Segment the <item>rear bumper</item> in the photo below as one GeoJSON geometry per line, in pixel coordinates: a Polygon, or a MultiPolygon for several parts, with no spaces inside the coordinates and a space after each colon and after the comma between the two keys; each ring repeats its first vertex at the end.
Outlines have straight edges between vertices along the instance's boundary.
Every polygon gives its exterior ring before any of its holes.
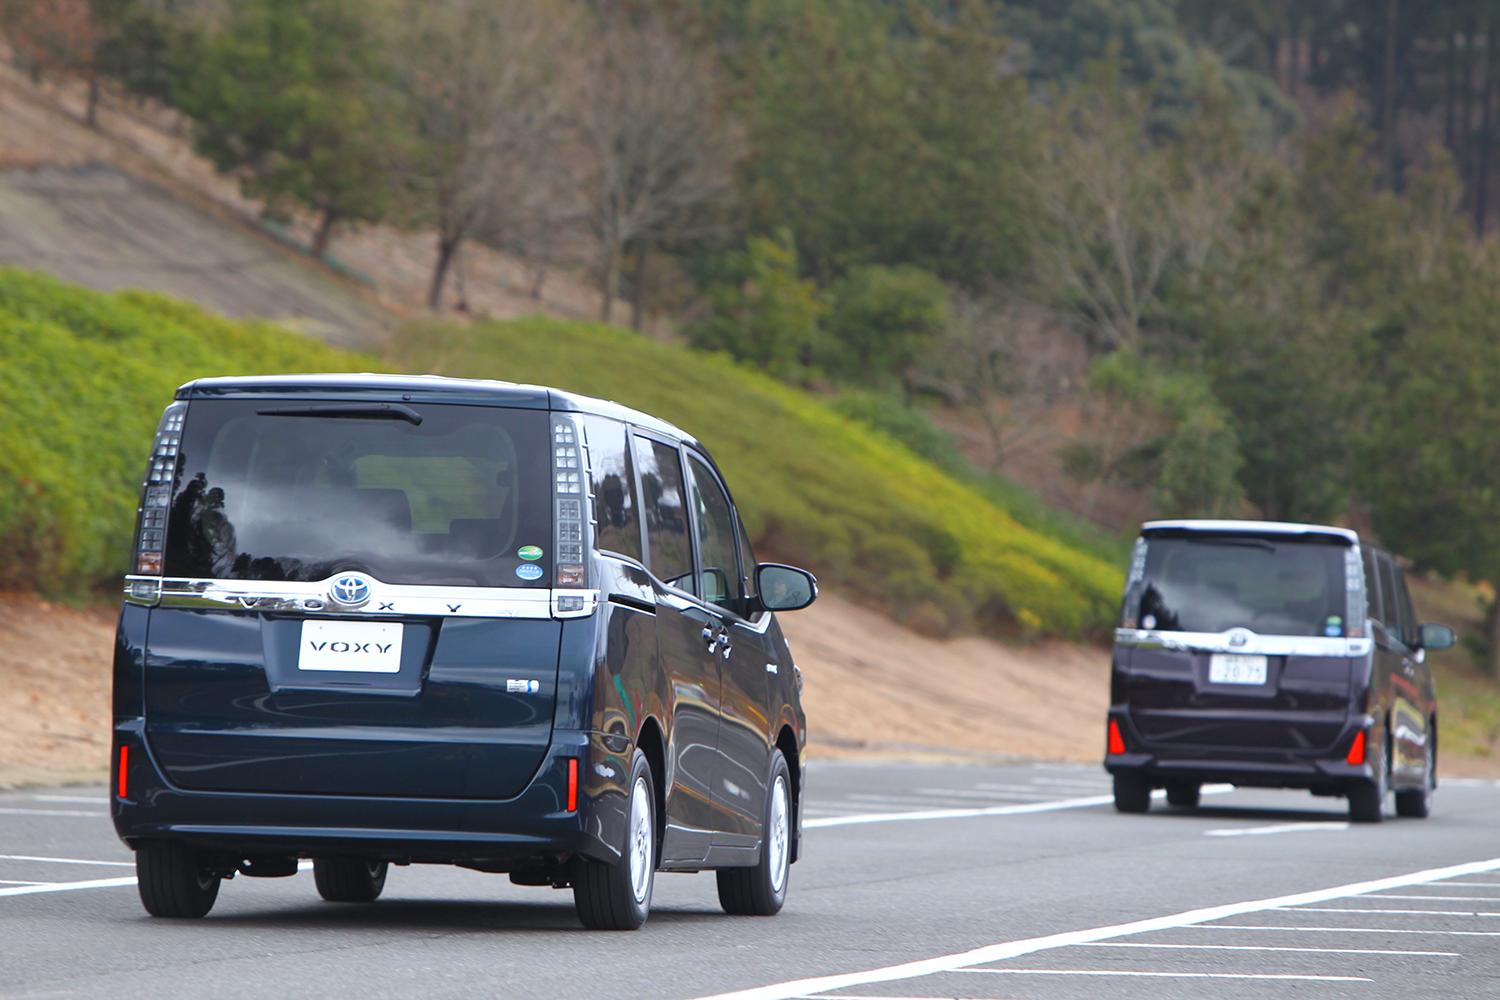
{"type": "Polygon", "coordinates": [[[543,763],[522,793],[504,801],[199,791],[174,787],[153,758],[136,722],[116,726],[116,745],[129,744],[128,799],[118,796],[118,775],[114,780],[111,813],[118,836],[133,848],[145,841],[171,841],[227,854],[293,856],[351,856],[392,861],[471,864],[501,871],[564,861],[577,855],[613,863],[623,840],[626,774],[619,775],[618,755],[605,753],[601,741],[587,733],[556,732],[543,763]],[[568,759],[579,760],[578,810],[567,811],[568,759]]]}
{"type": "Polygon", "coordinates": [[[1350,765],[1344,758],[1356,732],[1369,729],[1374,721],[1370,716],[1352,716],[1332,749],[1304,750],[1268,750],[1216,747],[1161,746],[1143,739],[1130,725],[1126,710],[1112,708],[1108,718],[1118,724],[1125,738],[1127,753],[1105,755],[1105,769],[1112,774],[1132,773],[1143,775],[1156,786],[1175,779],[1261,787],[1297,788],[1338,794],[1354,783],[1374,780],[1375,773],[1369,764],[1350,765]]]}

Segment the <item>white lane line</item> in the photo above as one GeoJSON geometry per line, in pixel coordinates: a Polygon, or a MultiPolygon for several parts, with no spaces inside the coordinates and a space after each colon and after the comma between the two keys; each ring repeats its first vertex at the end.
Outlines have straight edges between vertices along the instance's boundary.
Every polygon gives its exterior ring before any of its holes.
{"type": "Polygon", "coordinates": [[[118,878],[56,883],[0,889],[0,897],[92,889],[134,886],[138,880],[133,876],[118,878]]]}
{"type": "Polygon", "coordinates": [[[0,814],[7,815],[28,815],[62,817],[81,817],[109,819],[109,813],[103,810],[93,811],[67,810],[59,810],[0,807],[0,814]]]}
{"type": "Polygon", "coordinates": [[[1287,833],[1343,831],[1348,829],[1350,824],[1346,821],[1330,821],[1326,822],[1313,822],[1291,823],[1252,827],[1210,829],[1202,832],[1207,836],[1228,837],[1272,835],[1287,833]]]}
{"type": "Polygon", "coordinates": [[[1221,930],[1271,932],[1288,932],[1296,934],[1306,932],[1391,934],[1494,937],[1500,937],[1500,931],[1473,931],[1416,929],[1279,925],[1198,924],[1191,925],[1192,929],[1205,930],[1221,930]]]}
{"type": "MultiPolygon", "coordinates": [[[[805,820],[803,828],[815,828],[909,821],[925,821],[1029,814],[1091,807],[1113,804],[1112,794],[1078,798],[982,807],[882,812],[805,820]]],[[[1211,785],[1202,787],[1202,794],[1223,794],[1233,791],[1233,785],[1211,785]]],[[[1152,797],[1160,799],[1165,797],[1164,791],[1157,790],[1152,797]]]]}
{"type": "Polygon", "coordinates": [[[1049,969],[957,969],[958,973],[1009,975],[1124,977],[1188,979],[1310,981],[1323,982],[1373,982],[1374,980],[1362,977],[1302,974],[1211,973],[1205,972],[1125,970],[1101,969],[1097,970],[1049,969]]]}
{"type": "Polygon", "coordinates": [[[1500,902],[1500,896],[1471,896],[1449,895],[1420,895],[1398,894],[1372,894],[1365,897],[1371,899],[1428,901],[1473,901],[1500,902]]]}
{"type": "Polygon", "coordinates": [[[1301,906],[1275,908],[1285,910],[1294,910],[1302,912],[1331,913],[1404,915],[1433,915],[1467,917],[1487,917],[1500,918],[1500,911],[1470,911],[1419,909],[1373,908],[1333,908],[1301,906]]]}
{"type": "Polygon", "coordinates": [[[874,984],[908,979],[999,962],[1043,951],[1223,920],[1232,917],[1311,904],[1486,872],[1500,871],[1500,857],[1486,860],[1412,872],[1396,876],[1299,893],[1202,908],[1140,920],[999,943],[957,953],[856,972],[813,977],[716,995],[712,1000],[781,1000],[874,984]]]}
{"type": "MultiPolygon", "coordinates": [[[[1034,795],[1044,794],[1050,786],[1044,783],[1025,784],[975,783],[972,787],[978,790],[1012,792],[1034,795]]],[[[1109,786],[1096,783],[1085,785],[1080,785],[1070,789],[1068,794],[1075,795],[1079,792],[1087,792],[1093,794],[1098,794],[1111,791],[1109,786]]],[[[1061,786],[1053,786],[1053,791],[1062,791],[1061,786]]]]}
{"type": "Polygon", "coordinates": [[[0,861],[17,861],[95,866],[111,866],[134,867],[134,862],[95,860],[41,856],[0,855],[0,861]]]}
{"type": "Polygon", "coordinates": [[[1014,791],[990,790],[959,790],[927,788],[917,790],[914,794],[921,796],[959,799],[1003,800],[1021,797],[1033,800],[1044,797],[1042,789],[1030,789],[1014,791]]]}
{"type": "Polygon", "coordinates": [[[43,885],[49,885],[54,883],[34,881],[11,880],[5,879],[0,879],[0,885],[32,886],[43,885]]]}
{"type": "Polygon", "coordinates": [[[91,796],[79,796],[40,794],[29,796],[32,801],[65,803],[89,804],[107,807],[109,803],[108,795],[102,794],[91,796]]]}
{"type": "Polygon", "coordinates": [[[1444,887],[1453,887],[1476,888],[1482,887],[1500,889],[1500,881],[1443,881],[1442,883],[1433,883],[1433,888],[1444,887]]]}
{"type": "Polygon", "coordinates": [[[1417,957],[1462,957],[1461,953],[1432,951],[1341,948],[1325,948],[1281,946],[1230,945],[1170,943],[1102,942],[1091,942],[1077,947],[1129,949],[1169,949],[1264,952],[1281,952],[1333,954],[1383,955],[1417,957]]]}

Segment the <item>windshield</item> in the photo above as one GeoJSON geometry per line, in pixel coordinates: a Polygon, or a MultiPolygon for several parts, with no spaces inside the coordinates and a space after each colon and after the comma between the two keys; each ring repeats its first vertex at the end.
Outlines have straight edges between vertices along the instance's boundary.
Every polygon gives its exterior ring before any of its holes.
{"type": "Polygon", "coordinates": [[[1141,628],[1171,631],[1218,633],[1237,627],[1268,635],[1337,637],[1347,635],[1345,569],[1348,546],[1334,541],[1249,537],[1148,537],[1143,575],[1132,583],[1126,597],[1125,618],[1136,620],[1141,628]]]}
{"type": "Polygon", "coordinates": [[[544,411],[456,405],[417,405],[394,412],[329,403],[289,407],[285,400],[191,402],[183,438],[166,542],[165,575],[179,577],[317,582],[343,570],[361,571],[387,583],[499,587],[545,587],[551,576],[551,486],[548,418],[544,411]]]}

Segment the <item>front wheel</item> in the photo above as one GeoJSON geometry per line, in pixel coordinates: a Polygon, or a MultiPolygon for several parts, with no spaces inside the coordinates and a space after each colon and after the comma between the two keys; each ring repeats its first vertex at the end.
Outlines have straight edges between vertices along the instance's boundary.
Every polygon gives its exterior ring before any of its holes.
{"type": "Polygon", "coordinates": [[[373,903],[381,894],[387,877],[388,862],[368,862],[358,859],[336,858],[313,859],[315,884],[320,895],[325,901],[343,903],[373,903]]]}
{"type": "Polygon", "coordinates": [[[793,805],[791,799],[789,769],[782,751],[773,749],[771,776],[763,832],[761,857],[755,866],[717,870],[716,874],[719,899],[726,913],[737,915],[772,916],[784,906],[788,886],[792,838],[791,829],[793,805]]]}
{"type": "Polygon", "coordinates": [[[576,912],[586,928],[604,930],[634,930],[643,925],[648,917],[657,861],[654,780],[648,761],[640,750],[636,750],[632,761],[625,838],[619,859],[613,863],[581,858],[576,861],[572,880],[576,912]]]}
{"type": "Polygon", "coordinates": [[[1132,814],[1146,813],[1149,809],[1151,798],[1151,786],[1141,774],[1126,772],[1113,775],[1113,790],[1114,806],[1118,812],[1132,814]]]}
{"type": "Polygon", "coordinates": [[[139,847],[135,854],[138,892],[145,909],[154,917],[177,918],[201,918],[211,910],[219,892],[221,880],[217,874],[205,868],[198,852],[175,844],[152,844],[139,847]]]}

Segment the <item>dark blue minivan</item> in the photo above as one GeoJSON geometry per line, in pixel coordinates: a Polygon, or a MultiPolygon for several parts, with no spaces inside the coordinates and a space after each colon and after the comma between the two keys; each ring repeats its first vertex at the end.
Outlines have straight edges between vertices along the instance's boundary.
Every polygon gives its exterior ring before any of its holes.
{"type": "Polygon", "coordinates": [[[291,876],[311,858],[318,890],[330,902],[374,902],[392,865],[439,863],[504,874],[518,884],[572,888],[579,917],[590,928],[636,928],[647,918],[655,872],[717,870],[720,900],[729,913],[772,914],[780,910],[799,849],[805,739],[799,676],[773,613],[811,604],[817,583],[805,570],[756,562],[733,500],[709,453],[683,431],[638,411],[549,388],[431,377],[318,375],[197,380],[182,387],[163,415],[148,471],[114,658],[113,822],[136,856],[142,902],[154,916],[205,916],[226,878],[291,876]]]}

